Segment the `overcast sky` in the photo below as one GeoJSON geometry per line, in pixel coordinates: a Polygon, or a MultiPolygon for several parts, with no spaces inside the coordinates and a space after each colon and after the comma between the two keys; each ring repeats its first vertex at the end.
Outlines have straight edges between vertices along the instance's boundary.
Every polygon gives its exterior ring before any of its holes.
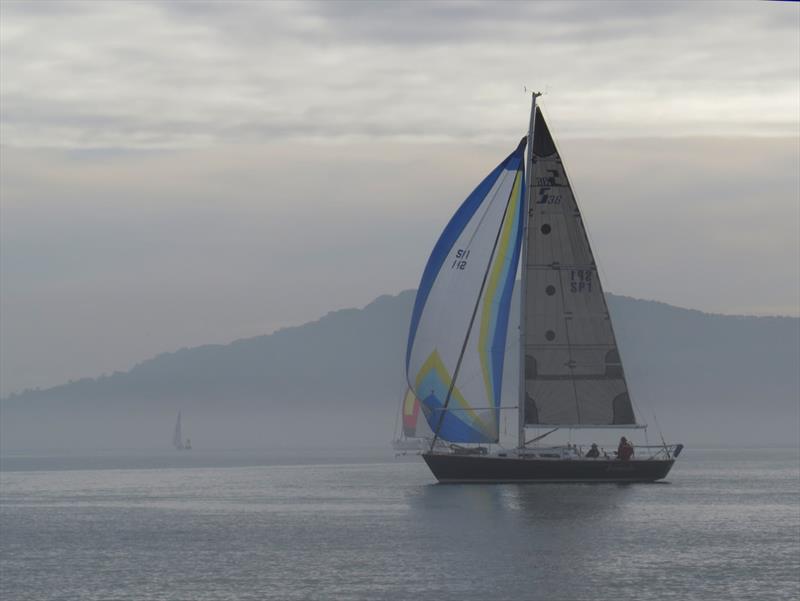
{"type": "Polygon", "coordinates": [[[1,3],[0,8],[0,269],[0,373],[3,393],[119,370],[162,351],[258,334],[416,286],[429,251],[450,214],[483,176],[514,148],[527,126],[529,102],[522,85],[548,92],[542,100],[578,194],[609,291],[713,312],[797,315],[800,311],[800,7],[795,3],[365,3],[44,3],[1,3]]]}

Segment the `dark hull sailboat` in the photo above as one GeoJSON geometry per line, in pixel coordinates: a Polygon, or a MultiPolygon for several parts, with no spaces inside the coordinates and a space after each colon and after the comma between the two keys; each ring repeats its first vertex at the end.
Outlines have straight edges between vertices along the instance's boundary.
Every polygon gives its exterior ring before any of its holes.
{"type": "Polygon", "coordinates": [[[563,482],[654,482],[667,477],[675,459],[652,459],[621,461],[613,459],[545,459],[491,455],[465,455],[428,452],[421,454],[438,481],[445,483],[563,482]]]}
{"type": "Polygon", "coordinates": [[[407,381],[433,434],[424,459],[438,480],[447,482],[650,482],[666,478],[682,445],[637,446],[635,459],[632,446],[621,438],[618,457],[594,451],[591,458],[573,445],[542,448],[539,440],[557,430],[647,428],[637,422],[598,269],[581,213],[560,154],[533,94],[528,134],[513,152],[483,180],[458,209],[439,238],[425,268],[412,312],[406,356],[407,381]],[[520,358],[517,407],[500,407],[505,355],[513,345],[518,345],[520,358]],[[515,409],[518,415],[517,449],[491,453],[488,446],[499,443],[500,409],[515,409]],[[519,331],[508,331],[511,297],[518,265],[521,271],[519,331]],[[528,441],[526,428],[548,428],[549,432],[528,441]]]}

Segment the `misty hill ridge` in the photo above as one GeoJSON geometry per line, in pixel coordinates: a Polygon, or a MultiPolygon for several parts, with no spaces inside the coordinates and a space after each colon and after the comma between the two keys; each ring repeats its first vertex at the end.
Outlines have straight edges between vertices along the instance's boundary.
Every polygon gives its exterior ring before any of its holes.
{"type": "MultiPolygon", "coordinates": [[[[404,384],[403,366],[408,324],[415,293],[412,289],[395,296],[381,296],[362,309],[345,309],[329,313],[317,321],[222,345],[207,345],[159,355],[135,366],[129,371],[93,379],[85,379],[41,391],[26,391],[5,401],[105,402],[116,403],[128,400],[143,404],[182,399],[194,404],[221,401],[276,402],[295,406],[327,400],[347,400],[349,404],[373,403],[397,399],[404,384]]],[[[698,395],[714,392],[741,398],[743,390],[750,390],[755,397],[797,398],[797,377],[792,377],[799,359],[800,319],[785,317],[754,317],[717,315],[629,297],[608,295],[609,305],[633,394],[659,398],[675,393],[682,380],[698,395]]],[[[516,378],[516,348],[512,347],[506,362],[507,376],[516,378]]],[[[510,331],[518,326],[513,316],[510,331]]]]}
{"type": "Polygon", "coordinates": [[[229,344],[206,345],[162,354],[138,364],[130,370],[93,379],[87,378],[43,390],[30,390],[6,398],[5,402],[69,401],[84,403],[94,399],[111,402],[135,398],[139,403],[157,402],[164,399],[186,398],[196,402],[235,398],[256,400],[279,399],[285,402],[302,402],[320,397],[337,399],[350,398],[374,399],[381,389],[391,389],[393,398],[398,395],[397,388],[402,385],[404,348],[414,291],[407,291],[395,296],[381,296],[362,309],[345,309],[331,312],[318,320],[299,326],[283,328],[271,334],[237,340],[229,344]],[[360,383],[354,386],[354,376],[360,383]]]}
{"type": "MultiPolygon", "coordinates": [[[[406,291],[394,296],[381,296],[363,308],[334,311],[316,321],[223,345],[209,345],[166,353],[140,363],[127,372],[73,382],[45,390],[25,392],[3,400],[0,443],[7,448],[39,448],[42,444],[68,447],[76,442],[106,447],[167,445],[178,408],[182,410],[192,436],[208,447],[238,448],[268,444],[294,444],[304,439],[386,444],[405,387],[404,360],[408,323],[416,291],[406,291]]],[[[718,315],[620,296],[607,295],[629,384],[642,421],[653,423],[653,409],[657,412],[660,427],[674,440],[704,444],[796,442],[798,435],[798,406],[800,402],[800,319],[787,317],[751,317],[718,315]]],[[[516,405],[518,350],[510,335],[504,374],[503,404],[516,405]]],[[[517,331],[518,298],[513,296],[510,331],[517,331]]]]}

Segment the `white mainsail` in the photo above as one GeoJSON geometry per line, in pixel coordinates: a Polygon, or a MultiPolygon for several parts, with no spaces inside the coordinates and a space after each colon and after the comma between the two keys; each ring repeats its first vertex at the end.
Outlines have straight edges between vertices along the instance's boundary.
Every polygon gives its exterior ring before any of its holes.
{"type": "Polygon", "coordinates": [[[182,436],[181,419],[181,412],[179,411],[178,413],[173,435],[173,445],[176,449],[180,450],[184,450],[184,445],[182,436]]]}
{"type": "Polygon", "coordinates": [[[522,257],[523,270],[522,309],[524,371],[521,415],[524,424],[563,426],[624,426],[636,423],[611,322],[598,271],[580,213],[560,156],[540,109],[536,106],[529,166],[529,199],[526,256],[522,257]]]}

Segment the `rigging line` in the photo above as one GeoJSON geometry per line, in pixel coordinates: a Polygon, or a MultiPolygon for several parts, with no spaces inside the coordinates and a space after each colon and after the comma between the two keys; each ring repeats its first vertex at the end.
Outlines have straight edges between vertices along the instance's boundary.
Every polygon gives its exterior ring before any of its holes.
{"type": "MultiPolygon", "coordinates": [[[[560,429],[558,428],[560,427],[556,427],[552,429],[543,434],[537,436],[525,442],[525,446],[526,445],[530,443],[536,442],[544,438],[550,434],[560,429]]],[[[537,427],[537,435],[539,430],[537,427]]]]}
{"type": "MultiPolygon", "coordinates": [[[[654,409],[653,412],[654,421],[664,448],[666,450],[668,446],[663,436],[663,433],[658,422],[654,409]]],[[[668,450],[667,452],[667,453],[669,457],[668,450]]]]}
{"type": "MultiPolygon", "coordinates": [[[[513,216],[508,214],[508,208],[516,186],[512,185],[506,204],[503,219],[501,219],[482,281],[465,337],[461,350],[451,381],[445,401],[442,408],[447,409],[452,395],[467,345],[483,293],[503,226],[507,218],[513,218],[513,216]]],[[[431,453],[439,436],[439,432],[443,423],[445,411],[441,411],[430,449],[431,453]]],[[[515,180],[519,173],[518,170],[515,174],[515,180]]]]}
{"type": "MultiPolygon", "coordinates": [[[[634,422],[636,419],[637,412],[642,418],[642,420],[646,419],[645,414],[640,408],[633,395],[630,385],[625,377],[624,368],[622,365],[621,356],[618,344],[617,346],[617,352],[620,357],[620,365],[622,372],[622,379],[628,391],[628,397],[631,402],[634,413],[634,422]]],[[[655,420],[655,412],[653,408],[652,410],[655,420]]]]}

